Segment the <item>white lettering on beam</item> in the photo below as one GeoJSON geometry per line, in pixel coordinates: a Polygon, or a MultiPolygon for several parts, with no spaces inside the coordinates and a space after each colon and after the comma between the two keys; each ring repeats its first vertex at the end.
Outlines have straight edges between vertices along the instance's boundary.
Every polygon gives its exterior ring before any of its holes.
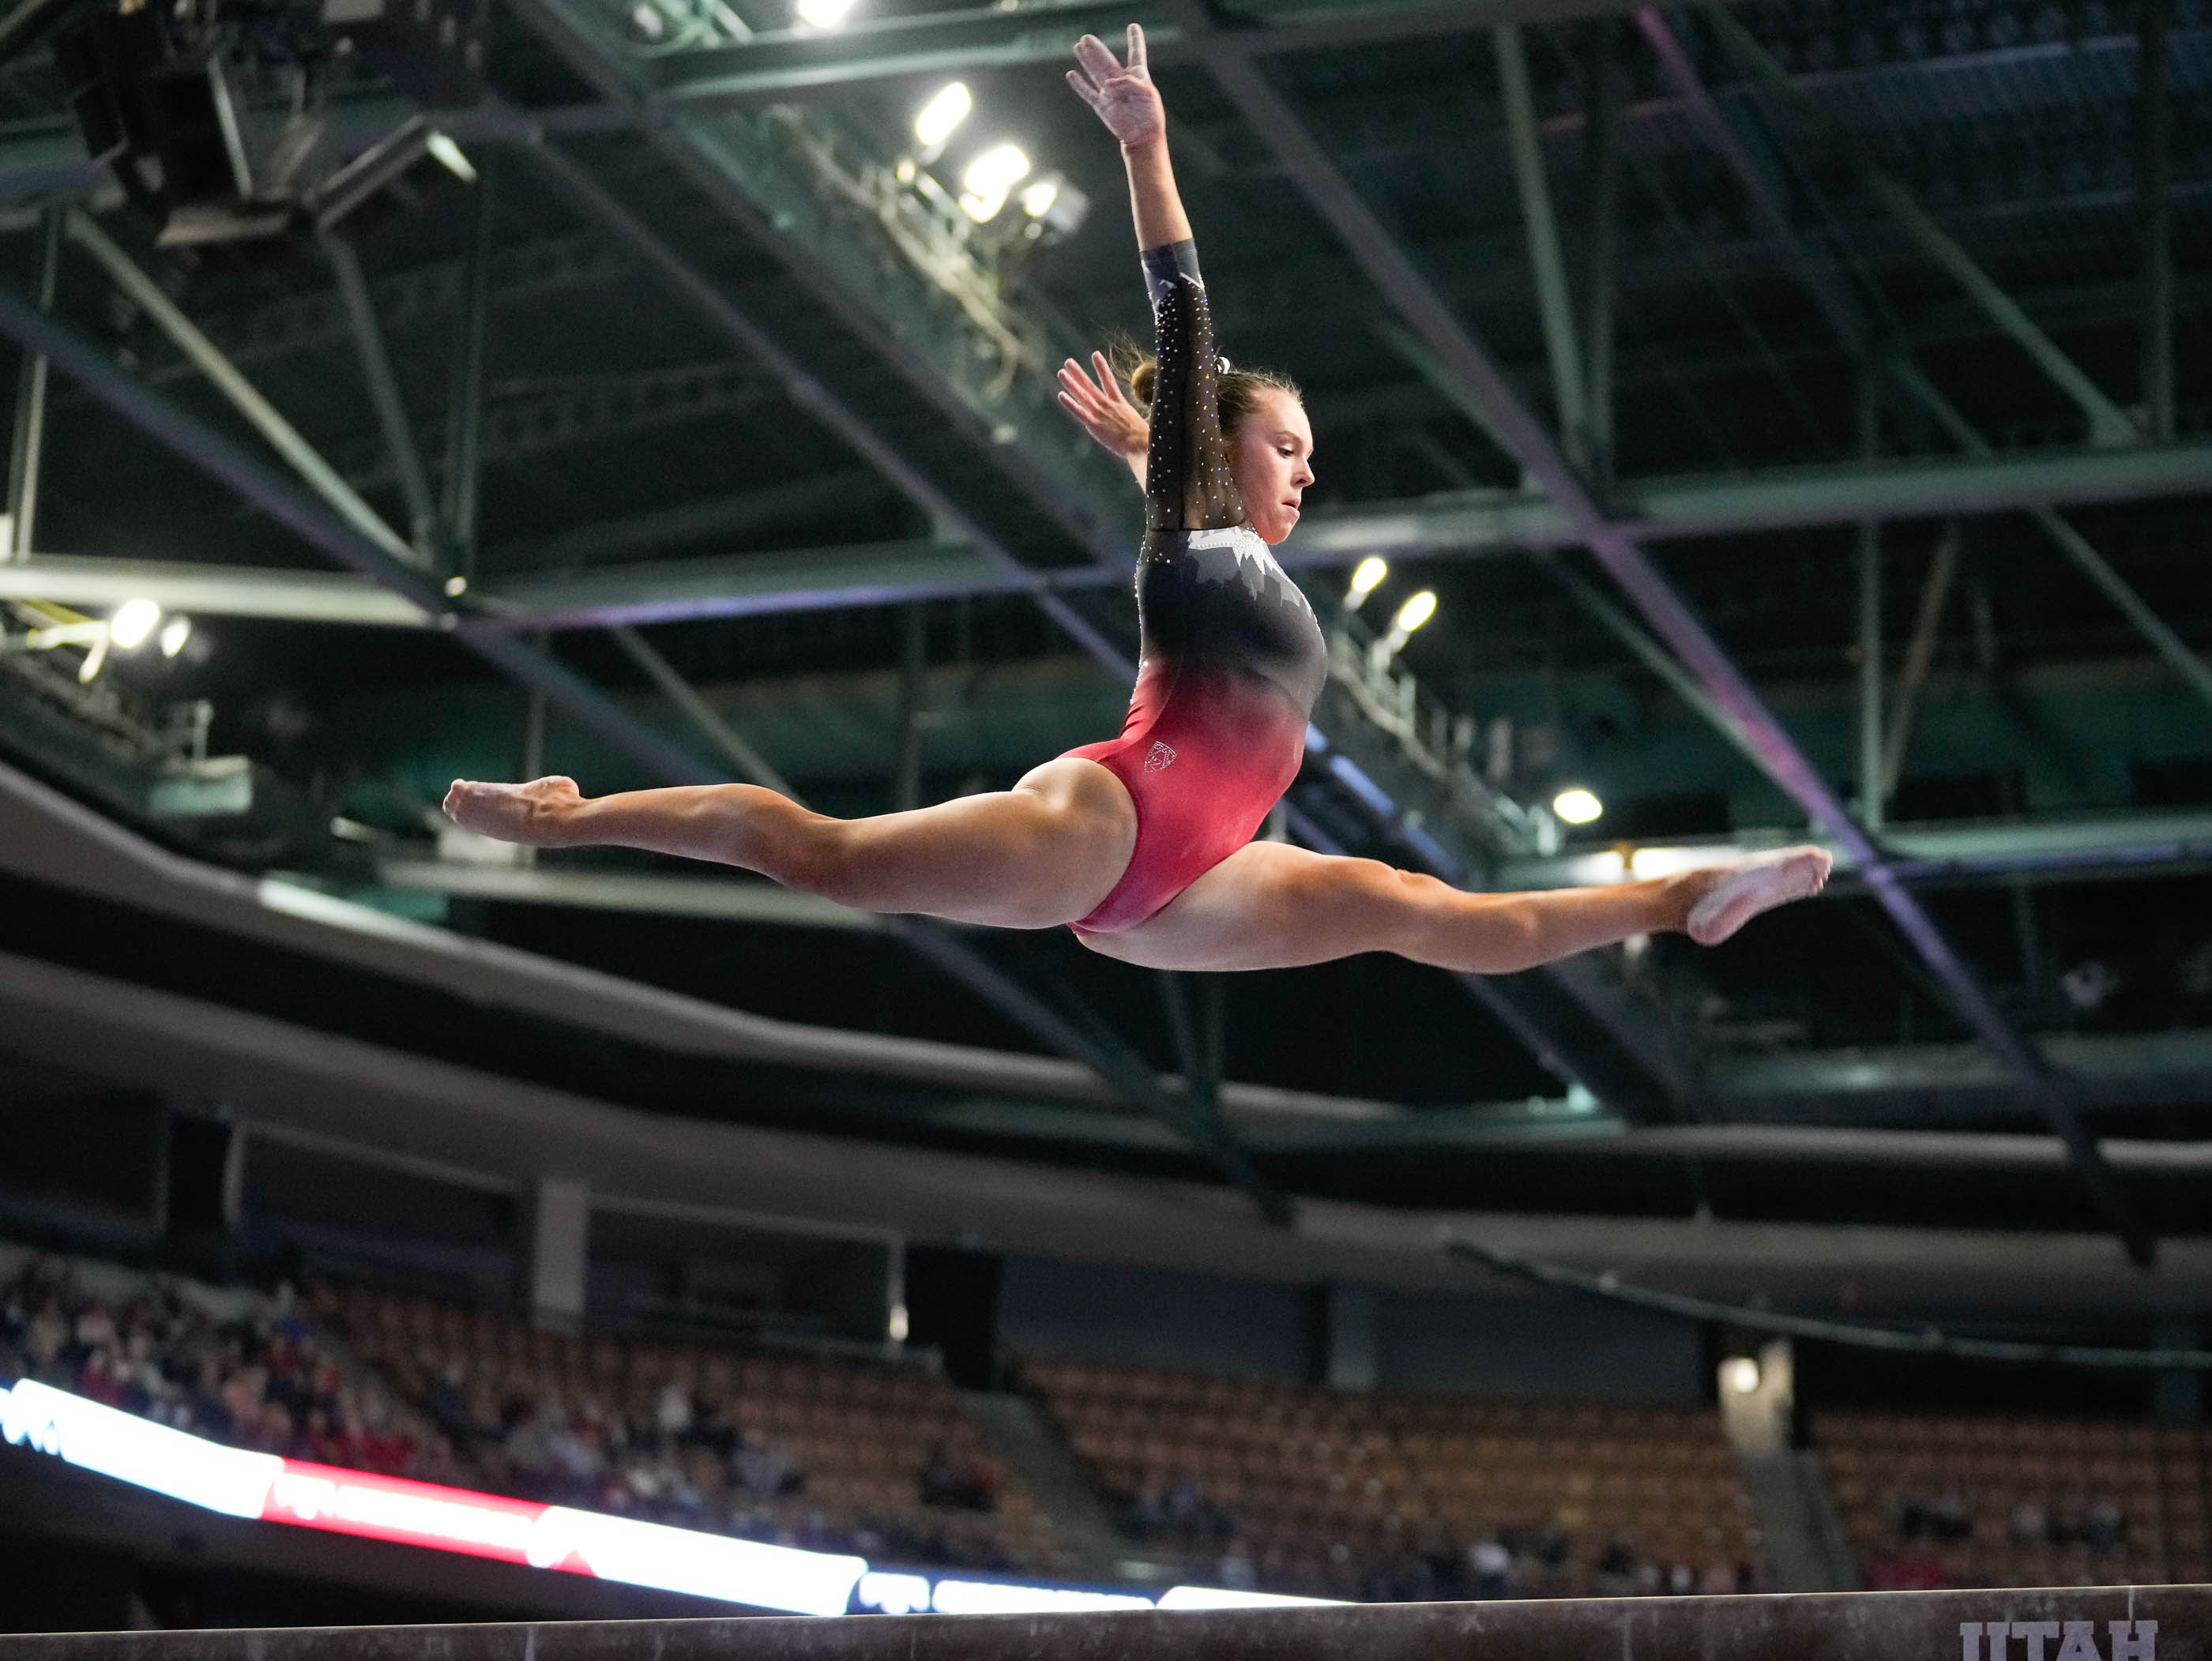
{"type": "MultiPolygon", "coordinates": [[[[2095,1640],[2094,1621],[1960,1622],[1961,1661],[2009,1661],[2008,1640],[2014,1638],[2023,1640],[2026,1661],[2106,1661],[2095,1640]],[[2047,1644],[2055,1638],[2060,1640],[2055,1658],[2047,1654],[2047,1644]]],[[[2112,1649],[2109,1661],[2157,1661],[2156,1640],[2159,1623],[2154,1620],[2107,1622],[2112,1649]]]]}

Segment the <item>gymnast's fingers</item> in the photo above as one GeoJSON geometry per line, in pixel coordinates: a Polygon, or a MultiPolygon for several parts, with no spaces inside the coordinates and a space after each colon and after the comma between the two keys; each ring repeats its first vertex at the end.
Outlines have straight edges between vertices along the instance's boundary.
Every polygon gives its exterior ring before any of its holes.
{"type": "Polygon", "coordinates": [[[1110,49],[1095,36],[1085,33],[1076,44],[1074,50],[1078,64],[1093,82],[1102,82],[1124,72],[1121,64],[1110,49]]]}
{"type": "Polygon", "coordinates": [[[1096,112],[1101,112],[1100,98],[1088,78],[1074,70],[1066,72],[1066,82],[1079,97],[1096,112]]]}
{"type": "Polygon", "coordinates": [[[1127,68],[1129,73],[1142,76],[1147,74],[1147,60],[1146,39],[1141,25],[1133,22],[1127,26],[1127,68]]]}

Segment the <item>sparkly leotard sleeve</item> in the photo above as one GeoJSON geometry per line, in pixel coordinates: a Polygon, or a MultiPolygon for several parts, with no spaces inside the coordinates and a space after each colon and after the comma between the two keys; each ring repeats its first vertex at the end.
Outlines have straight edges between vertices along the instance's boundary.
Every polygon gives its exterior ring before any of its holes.
{"type": "Polygon", "coordinates": [[[1150,415],[1146,531],[1137,577],[1142,661],[1121,737],[1067,753],[1108,767],[1130,791],[1139,828],[1132,861],[1111,894],[1075,927],[1097,933],[1127,930],[1149,918],[1207,870],[1248,842],[1298,772],[1309,716],[1326,676],[1326,647],[1310,605],[1246,520],[1218,413],[1219,363],[1193,242],[1145,251],[1143,266],[1153,307],[1158,366],[1150,415]]]}

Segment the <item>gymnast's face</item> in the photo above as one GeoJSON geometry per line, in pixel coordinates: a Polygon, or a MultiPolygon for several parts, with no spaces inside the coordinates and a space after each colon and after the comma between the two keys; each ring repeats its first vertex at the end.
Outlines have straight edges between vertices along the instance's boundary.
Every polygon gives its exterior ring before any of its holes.
{"type": "Polygon", "coordinates": [[[1233,470],[1242,500],[1253,529],[1270,546],[1283,543],[1299,520],[1303,492],[1314,482],[1312,429],[1298,399],[1278,390],[1264,389],[1234,433],[1233,470]]]}

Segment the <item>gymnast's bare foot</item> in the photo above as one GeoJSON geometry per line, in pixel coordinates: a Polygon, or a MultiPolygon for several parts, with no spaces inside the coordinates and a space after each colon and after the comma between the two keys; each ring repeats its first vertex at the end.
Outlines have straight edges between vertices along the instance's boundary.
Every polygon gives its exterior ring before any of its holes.
{"type": "Polygon", "coordinates": [[[536,846],[557,846],[570,839],[571,827],[584,801],[573,779],[552,775],[521,785],[455,780],[443,803],[444,812],[459,827],[476,834],[499,840],[536,846]]]}
{"type": "Polygon", "coordinates": [[[1832,863],[1832,855],[1819,847],[1800,846],[1755,856],[1724,867],[1685,873],[1681,878],[1687,902],[1682,929],[1699,944],[1711,946],[1728,939],[1754,917],[1779,906],[1815,895],[1825,887],[1832,863]]]}

